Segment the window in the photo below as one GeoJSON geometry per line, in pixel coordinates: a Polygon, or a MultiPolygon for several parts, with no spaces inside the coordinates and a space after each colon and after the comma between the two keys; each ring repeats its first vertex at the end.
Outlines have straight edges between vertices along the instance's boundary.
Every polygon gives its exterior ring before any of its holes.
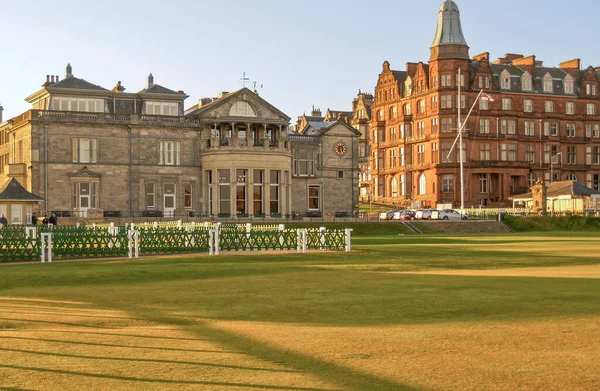
{"type": "Polygon", "coordinates": [[[280,171],[274,170],[270,170],[270,214],[276,213],[280,213],[280,185],[279,187],[280,181],[280,171]]]}
{"type": "Polygon", "coordinates": [[[517,144],[508,144],[508,161],[516,161],[517,159],[517,144]]]}
{"type": "Polygon", "coordinates": [[[318,186],[309,186],[308,201],[308,209],[311,210],[319,210],[320,208],[320,187],[318,186]]]}
{"type": "Polygon", "coordinates": [[[550,162],[550,145],[544,144],[544,162],[545,164],[549,164],[550,162]]]}
{"type": "Polygon", "coordinates": [[[445,133],[452,132],[452,123],[453,119],[451,118],[442,118],[441,132],[445,133]]]}
{"type": "Polygon", "coordinates": [[[391,127],[390,129],[390,133],[389,140],[391,141],[395,141],[397,138],[397,134],[396,127],[391,127]]]}
{"type": "Polygon", "coordinates": [[[93,138],[83,138],[74,137],[72,140],[72,161],[75,163],[97,163],[97,150],[98,144],[97,139],[93,138]]]}
{"type": "Polygon", "coordinates": [[[419,187],[419,195],[424,195],[427,193],[426,188],[426,176],[423,174],[422,173],[419,177],[418,181],[419,187]]]}
{"type": "Polygon", "coordinates": [[[439,157],[438,144],[437,142],[433,142],[431,145],[432,150],[431,151],[431,163],[433,164],[435,164],[439,163],[439,157]]]}
{"type": "Polygon", "coordinates": [[[392,106],[390,109],[390,118],[393,119],[397,118],[397,108],[396,106],[392,106]]]}
{"type": "Polygon", "coordinates": [[[525,99],[524,102],[524,112],[532,112],[533,110],[533,101],[528,99],[525,99]]]}
{"type": "Polygon", "coordinates": [[[596,146],[594,147],[593,148],[593,159],[592,163],[595,165],[600,165],[600,147],[596,146]]]}
{"type": "Polygon", "coordinates": [[[231,214],[231,174],[229,169],[219,169],[218,172],[219,194],[219,214],[231,214]]]}
{"type": "Polygon", "coordinates": [[[480,193],[488,193],[488,183],[487,174],[483,173],[479,174],[480,193]]]}
{"type": "Polygon", "coordinates": [[[572,102],[566,102],[566,114],[571,115],[573,115],[575,112],[574,103],[572,102]]]}
{"type": "Polygon", "coordinates": [[[419,138],[423,138],[425,133],[425,123],[421,121],[417,123],[417,135],[419,138]]]}
{"type": "Polygon", "coordinates": [[[153,115],[175,116],[179,116],[178,103],[176,102],[166,102],[146,101],[146,114],[153,115]]]}
{"type": "Polygon", "coordinates": [[[438,107],[438,96],[432,96],[431,99],[431,108],[433,109],[437,109],[438,107]]]}
{"type": "Polygon", "coordinates": [[[400,175],[399,178],[400,178],[399,183],[401,196],[405,196],[406,195],[405,186],[405,177],[404,175],[400,175]]]}
{"type": "Polygon", "coordinates": [[[532,89],[532,78],[530,73],[529,72],[525,72],[522,76],[522,90],[525,91],[531,91],[532,89]]]}
{"type": "Polygon", "coordinates": [[[528,183],[529,187],[533,187],[536,183],[537,179],[535,175],[533,173],[529,173],[528,176],[528,183]]]}
{"type": "MultiPolygon", "coordinates": [[[[391,149],[389,152],[389,167],[391,168],[395,168],[397,165],[397,150],[395,149],[391,149]]],[[[338,179],[340,179],[339,176],[338,179]]],[[[343,179],[343,176],[342,177],[343,179]]]]}
{"type": "Polygon", "coordinates": [[[525,160],[530,163],[535,163],[535,145],[533,144],[527,144],[525,147],[525,160]]]}
{"type": "Polygon", "coordinates": [[[146,182],[145,185],[145,206],[147,210],[154,210],[156,207],[156,184],[152,182],[146,182]]]}
{"type": "Polygon", "coordinates": [[[441,75],[441,86],[444,87],[452,87],[452,75],[441,75]]]}
{"type": "Polygon", "coordinates": [[[572,164],[572,165],[576,164],[576,147],[574,146],[568,146],[567,149],[567,164],[572,164]]]}
{"type": "Polygon", "coordinates": [[[247,204],[247,170],[241,169],[236,169],[236,214],[243,214],[247,213],[246,202],[247,204]]]}
{"type": "Polygon", "coordinates": [[[567,180],[569,180],[577,182],[577,176],[574,174],[568,174],[567,176],[567,180]]]}
{"type": "MultiPolygon", "coordinates": [[[[466,96],[462,94],[460,96],[460,107],[462,108],[466,108],[466,96]]],[[[458,95],[457,97],[457,108],[459,103],[458,100],[458,95]]]]}
{"type": "Polygon", "coordinates": [[[315,176],[315,150],[310,150],[296,149],[294,155],[294,161],[293,174],[297,176],[315,176]]]}
{"type": "Polygon", "coordinates": [[[417,148],[417,163],[420,164],[424,164],[425,162],[425,145],[418,145],[417,148]]]}
{"type": "Polygon", "coordinates": [[[391,192],[391,196],[393,197],[397,197],[398,195],[398,181],[396,177],[392,178],[390,184],[391,192]]]}
{"type": "Polygon", "coordinates": [[[180,142],[170,141],[159,141],[159,165],[180,165],[180,142]]]}
{"type": "Polygon", "coordinates": [[[596,124],[587,124],[585,125],[586,133],[585,137],[590,138],[593,136],[594,138],[598,138],[600,135],[600,125],[596,124]]]}
{"type": "Polygon", "coordinates": [[[486,97],[481,97],[479,101],[479,109],[482,110],[488,110],[489,108],[489,99],[486,97]]]}
{"type": "Polygon", "coordinates": [[[400,166],[404,166],[405,164],[404,151],[404,147],[400,147],[399,150],[399,160],[400,166]]]}
{"type": "Polygon", "coordinates": [[[441,98],[441,107],[442,109],[447,108],[452,108],[452,96],[450,95],[442,95],[441,98]]]}
{"type": "Polygon", "coordinates": [[[432,76],[431,81],[431,86],[433,87],[437,87],[437,76],[432,76]]]}
{"type": "Polygon", "coordinates": [[[512,110],[512,99],[508,98],[503,98],[502,101],[502,110],[512,110]]]}
{"type": "Polygon", "coordinates": [[[479,144],[480,150],[480,161],[487,161],[491,160],[491,156],[490,143],[481,143],[479,144]]]}
{"type": "Polygon", "coordinates": [[[442,162],[445,163],[450,163],[453,161],[452,156],[450,153],[450,150],[452,143],[446,142],[447,143],[442,143],[442,151],[441,149],[442,157],[442,162]]]}
{"type": "Polygon", "coordinates": [[[490,87],[490,82],[489,77],[487,77],[479,76],[479,88],[482,89],[485,87],[487,89],[491,88],[490,87]]]}
{"type": "Polygon", "coordinates": [[[506,70],[505,70],[501,73],[500,78],[501,89],[506,90],[510,90],[511,88],[511,77],[510,73],[506,70]]]}
{"type": "Polygon", "coordinates": [[[480,119],[480,124],[479,122],[480,127],[479,129],[479,133],[484,134],[489,134],[490,132],[490,120],[488,119],[480,119]]]}
{"type": "Polygon", "coordinates": [[[543,92],[549,93],[553,92],[553,81],[552,76],[548,73],[547,72],[543,79],[543,92]]]}
{"type": "Polygon", "coordinates": [[[558,134],[558,123],[554,122],[545,122],[544,125],[544,135],[547,136],[549,135],[553,136],[557,136],[558,134]]]}
{"type": "Polygon", "coordinates": [[[264,214],[263,203],[263,196],[264,170],[253,170],[253,214],[264,214]]]}
{"type": "Polygon", "coordinates": [[[595,115],[596,113],[596,105],[592,103],[588,103],[586,106],[586,114],[589,115],[595,115]]]}
{"type": "Polygon", "coordinates": [[[72,207],[75,209],[98,209],[98,198],[99,182],[74,182],[73,184],[72,207]]]}
{"type": "Polygon", "coordinates": [[[89,99],[85,98],[65,97],[52,97],[51,99],[50,110],[64,111],[87,112],[105,112],[105,101],[102,99],[89,99]]]}
{"type": "Polygon", "coordinates": [[[454,184],[453,175],[449,174],[442,176],[442,192],[445,193],[453,193],[454,191],[454,184]]]}
{"type": "Polygon", "coordinates": [[[438,120],[437,118],[433,118],[431,121],[431,133],[436,134],[434,133],[438,133],[438,120]]]}
{"type": "Polygon", "coordinates": [[[564,92],[567,94],[573,94],[574,92],[574,84],[572,76],[568,75],[567,75],[564,80],[564,92]]]}
{"type": "Polygon", "coordinates": [[[383,110],[378,110],[377,115],[377,117],[379,121],[383,121],[384,119],[384,114],[383,110]]]}
{"type": "Polygon", "coordinates": [[[410,103],[408,103],[403,105],[403,111],[405,116],[411,115],[412,114],[411,110],[411,106],[410,103]]]}
{"type": "Polygon", "coordinates": [[[184,188],[184,208],[187,209],[192,209],[193,207],[192,197],[193,191],[193,185],[190,183],[184,183],[183,190],[184,188]]]}
{"type": "Polygon", "coordinates": [[[545,101],[545,112],[549,113],[553,113],[554,111],[554,102],[552,101],[545,101]]]}
{"type": "Polygon", "coordinates": [[[525,128],[525,135],[528,136],[534,136],[535,134],[535,122],[533,121],[526,121],[524,122],[525,128]]]}
{"type": "Polygon", "coordinates": [[[569,137],[576,137],[576,127],[574,123],[567,123],[565,126],[566,132],[566,136],[569,137]]]}
{"type": "Polygon", "coordinates": [[[423,99],[418,101],[417,112],[420,113],[425,113],[425,100],[423,99]]]}

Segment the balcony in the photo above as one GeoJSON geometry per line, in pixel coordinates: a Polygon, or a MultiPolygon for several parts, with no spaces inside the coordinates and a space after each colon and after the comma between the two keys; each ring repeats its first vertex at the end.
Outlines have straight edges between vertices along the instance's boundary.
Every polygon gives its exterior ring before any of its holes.
{"type": "MultiPolygon", "coordinates": [[[[201,152],[231,151],[233,150],[242,152],[243,151],[256,152],[260,151],[281,152],[289,152],[289,144],[287,140],[257,139],[233,137],[228,137],[220,138],[214,137],[207,141],[206,145],[201,152]]],[[[300,137],[311,137],[309,136],[291,136],[290,139],[300,137]]]]}
{"type": "Polygon", "coordinates": [[[406,138],[405,142],[408,143],[413,143],[429,141],[430,137],[427,135],[415,135],[417,136],[407,137],[406,138]]]}

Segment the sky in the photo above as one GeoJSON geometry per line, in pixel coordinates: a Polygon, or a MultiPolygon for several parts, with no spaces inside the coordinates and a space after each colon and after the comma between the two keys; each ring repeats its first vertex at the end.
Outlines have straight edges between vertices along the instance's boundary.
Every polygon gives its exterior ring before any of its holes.
{"type": "MultiPolygon", "coordinates": [[[[148,74],[153,73],[155,83],[174,90],[183,90],[189,95],[185,107],[195,105],[200,97],[216,97],[220,91],[234,91],[243,87],[241,80],[244,71],[251,82],[257,82],[259,94],[294,120],[299,116],[310,112],[313,105],[319,109],[351,110],[351,103],[358,91],[373,92],[384,61],[390,61],[392,69],[405,70],[405,62],[429,61],[429,49],[435,33],[440,0],[409,1],[405,0],[230,0],[160,1],[114,0],[73,2],[61,0],[47,1],[34,0],[26,1],[0,0],[0,41],[2,49],[0,64],[0,103],[4,108],[4,121],[31,108],[23,99],[41,88],[47,74],[64,77],[67,63],[72,64],[74,76],[111,90],[120,80],[129,93],[145,89],[148,74]]],[[[508,53],[533,54],[547,66],[558,66],[560,62],[581,57],[583,67],[600,65],[597,36],[600,2],[593,0],[578,0],[575,7],[541,0],[489,2],[477,0],[455,0],[461,12],[462,29],[472,55],[488,51],[493,59],[508,53]]]]}

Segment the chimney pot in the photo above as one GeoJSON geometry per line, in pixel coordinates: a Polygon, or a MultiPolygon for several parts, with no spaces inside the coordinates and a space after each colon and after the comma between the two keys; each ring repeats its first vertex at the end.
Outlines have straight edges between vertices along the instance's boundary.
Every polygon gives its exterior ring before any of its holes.
{"type": "Polygon", "coordinates": [[[46,75],[46,82],[50,82],[50,75],[46,75]]]}

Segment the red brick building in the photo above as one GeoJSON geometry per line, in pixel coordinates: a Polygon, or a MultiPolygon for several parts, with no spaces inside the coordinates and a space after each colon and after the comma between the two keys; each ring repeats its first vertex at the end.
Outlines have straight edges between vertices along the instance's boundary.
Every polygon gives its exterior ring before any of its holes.
{"type": "Polygon", "coordinates": [[[458,7],[453,1],[447,0],[440,7],[436,34],[432,45],[429,62],[407,63],[404,71],[392,70],[388,61],[384,62],[375,91],[369,140],[371,148],[370,163],[373,197],[383,202],[422,207],[445,203],[460,205],[459,147],[448,153],[457,135],[459,104],[463,123],[470,108],[476,102],[463,130],[464,193],[465,205],[509,206],[508,196],[525,192],[540,179],[545,181],[572,180],[598,190],[600,181],[600,68],[582,68],[579,59],[565,61],[556,68],[545,67],[536,57],[510,54],[491,62],[488,52],[470,57],[468,46],[462,32],[458,7]],[[481,99],[475,101],[482,89],[481,99]]]}

